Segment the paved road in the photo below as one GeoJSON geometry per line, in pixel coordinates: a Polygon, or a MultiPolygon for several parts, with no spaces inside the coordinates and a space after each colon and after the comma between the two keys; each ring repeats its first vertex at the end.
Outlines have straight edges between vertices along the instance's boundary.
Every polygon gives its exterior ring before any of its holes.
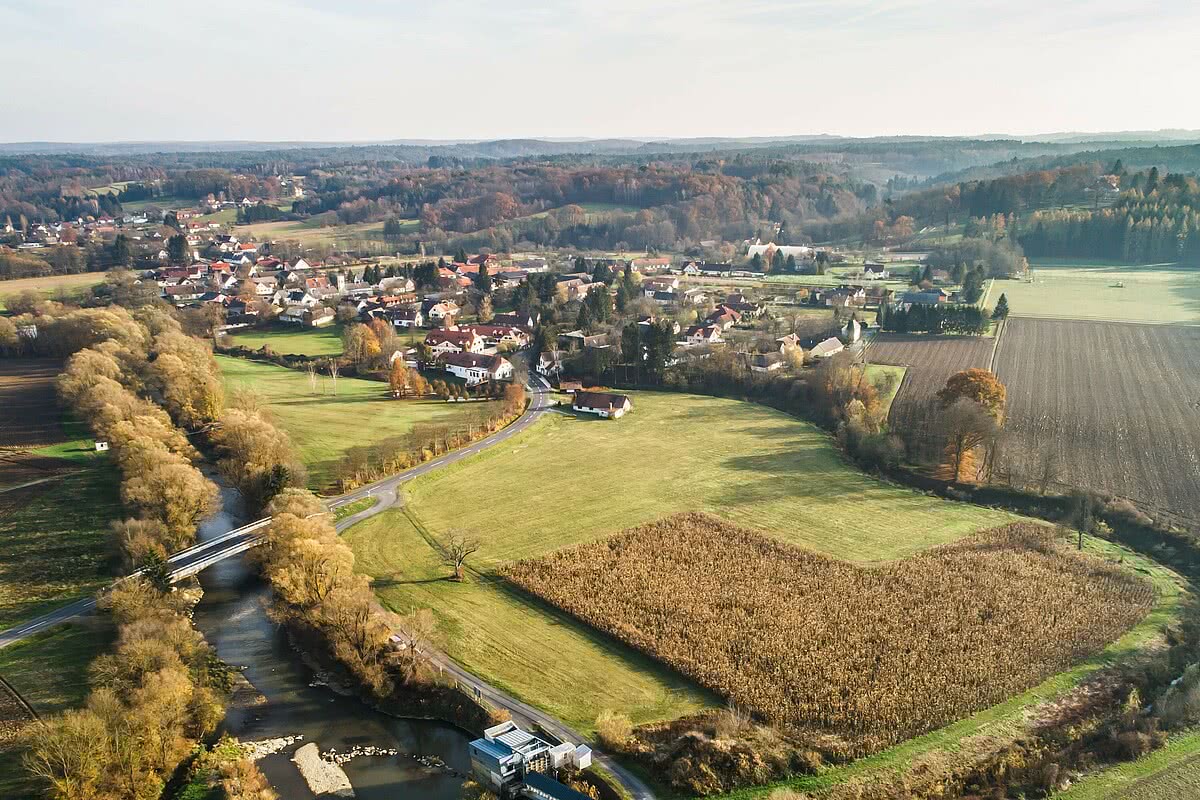
{"type": "Polygon", "coordinates": [[[331,509],[368,498],[377,498],[375,505],[338,522],[336,527],[339,531],[381,512],[395,505],[399,496],[399,488],[403,483],[474,455],[522,432],[553,407],[549,395],[549,385],[539,376],[531,376],[530,404],[521,418],[509,426],[478,441],[467,447],[456,450],[413,468],[329,500],[327,504],[331,509]]]}

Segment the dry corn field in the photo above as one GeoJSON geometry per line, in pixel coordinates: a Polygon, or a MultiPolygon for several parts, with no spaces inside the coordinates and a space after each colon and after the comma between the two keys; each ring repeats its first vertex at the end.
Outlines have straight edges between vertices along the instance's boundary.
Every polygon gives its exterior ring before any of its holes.
{"type": "Polygon", "coordinates": [[[1200,517],[1200,368],[1195,359],[1200,350],[1200,328],[1177,326],[1011,318],[1006,324],[996,355],[996,372],[1008,391],[1006,438],[998,465],[1018,482],[1037,485],[1046,471],[1048,457],[1052,487],[1077,486],[1132,499],[1148,509],[1163,509],[1183,516],[1200,517]]]}
{"type": "Polygon", "coordinates": [[[866,351],[866,360],[871,363],[909,367],[891,407],[889,419],[892,429],[901,433],[907,441],[925,444],[929,449],[926,455],[937,454],[941,443],[936,422],[941,414],[936,393],[945,386],[947,379],[957,372],[974,367],[988,368],[996,340],[990,338],[967,336],[935,336],[916,334],[884,334],[877,335],[866,351]]]}
{"type": "Polygon", "coordinates": [[[1080,555],[1056,543],[1049,527],[1017,522],[890,564],[865,569],[796,548],[706,515],[682,514],[627,531],[614,537],[510,566],[507,577],[528,591],[666,663],[724,697],[770,721],[803,732],[839,736],[853,755],[865,754],[938,727],[1024,691],[1102,647],[1141,619],[1155,602],[1151,585],[1118,566],[1080,555]]]}

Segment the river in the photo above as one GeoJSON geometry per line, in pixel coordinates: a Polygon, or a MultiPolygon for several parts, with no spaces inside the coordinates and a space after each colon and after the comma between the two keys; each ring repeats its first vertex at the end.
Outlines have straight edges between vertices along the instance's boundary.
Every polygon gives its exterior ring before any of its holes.
{"type": "MultiPolygon", "coordinates": [[[[313,686],[314,674],[288,645],[286,634],[267,618],[265,607],[271,591],[250,566],[244,555],[218,563],[201,574],[204,597],[195,610],[195,623],[227,664],[244,668],[244,675],[266,701],[247,709],[231,708],[223,727],[242,741],[256,741],[275,737],[302,736],[302,740],[278,754],[265,757],[258,765],[284,800],[310,800],[314,798],[289,757],[302,744],[315,741],[323,752],[333,748],[342,753],[358,745],[398,750],[398,756],[360,756],[343,765],[359,799],[366,800],[455,800],[460,796],[462,779],[440,768],[420,764],[415,756],[435,756],[463,775],[469,771],[468,738],[455,727],[436,722],[397,719],[375,711],[356,698],[341,696],[322,686],[313,686]]],[[[238,494],[222,484],[222,510],[199,526],[198,537],[202,542],[245,523],[238,494]]]]}

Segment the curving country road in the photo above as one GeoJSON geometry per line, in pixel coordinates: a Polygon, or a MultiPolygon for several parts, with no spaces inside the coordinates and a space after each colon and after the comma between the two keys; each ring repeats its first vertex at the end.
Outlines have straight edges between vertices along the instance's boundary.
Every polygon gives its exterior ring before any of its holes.
{"type": "MultiPolygon", "coordinates": [[[[451,452],[418,466],[339,496],[327,499],[328,508],[334,509],[363,499],[374,498],[376,502],[371,507],[338,521],[335,527],[339,532],[395,506],[399,502],[401,485],[410,480],[470,457],[517,435],[529,427],[553,406],[548,394],[549,384],[539,376],[530,375],[530,403],[523,415],[511,425],[468,446],[451,452]]],[[[491,705],[507,709],[515,720],[533,724],[564,741],[586,742],[586,737],[549,715],[492,686],[464,669],[443,653],[426,651],[425,656],[440,669],[453,675],[460,684],[491,705]]],[[[172,555],[168,560],[172,581],[193,575],[218,562],[249,550],[260,542],[262,528],[271,521],[264,518],[172,555]]],[[[97,605],[94,597],[78,600],[20,625],[0,632],[0,649],[39,632],[93,611],[97,605]]],[[[654,800],[655,796],[644,782],[599,750],[593,750],[593,760],[612,775],[635,800],[654,800]]]]}

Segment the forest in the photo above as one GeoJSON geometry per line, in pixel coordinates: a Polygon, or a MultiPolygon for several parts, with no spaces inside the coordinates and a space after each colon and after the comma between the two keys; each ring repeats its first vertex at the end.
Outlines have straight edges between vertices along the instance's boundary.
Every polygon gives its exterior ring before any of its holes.
{"type": "MultiPolygon", "coordinates": [[[[30,155],[0,157],[0,218],[21,233],[36,224],[122,215],[129,203],[142,210],[170,202],[258,199],[268,202],[240,211],[238,223],[282,219],[323,227],[385,222],[387,240],[402,252],[552,248],[668,250],[732,257],[713,243],[735,243],[757,236],[782,244],[831,243],[902,245],[921,231],[965,223],[968,235],[1019,242],[1031,256],[1074,255],[1142,261],[1196,258],[1195,181],[1178,173],[1130,170],[1116,153],[1130,154],[1136,164],[1145,158],[1144,147],[1066,154],[1062,146],[963,140],[821,140],[728,149],[679,150],[680,144],[624,149],[619,143],[575,153],[531,143],[506,149],[525,154],[508,158],[461,155],[470,149],[358,147],[247,152],[136,154],[116,156],[30,155]],[[945,181],[931,177],[961,164],[977,171],[985,159],[1004,154],[1011,160],[993,163],[993,178],[945,181]],[[1062,164],[1010,173],[1036,156],[1064,159],[1062,164]],[[304,196],[280,203],[291,175],[302,180],[304,196]],[[1114,180],[1117,188],[1103,190],[1104,181],[1114,180]]],[[[1181,163],[1187,163],[1188,148],[1154,148],[1181,163]]],[[[85,255],[88,268],[103,268],[110,260],[104,253],[85,255]]],[[[36,274],[36,266],[27,264],[9,274],[36,274]]],[[[53,266],[56,273],[80,268],[73,263],[53,266]]]]}

